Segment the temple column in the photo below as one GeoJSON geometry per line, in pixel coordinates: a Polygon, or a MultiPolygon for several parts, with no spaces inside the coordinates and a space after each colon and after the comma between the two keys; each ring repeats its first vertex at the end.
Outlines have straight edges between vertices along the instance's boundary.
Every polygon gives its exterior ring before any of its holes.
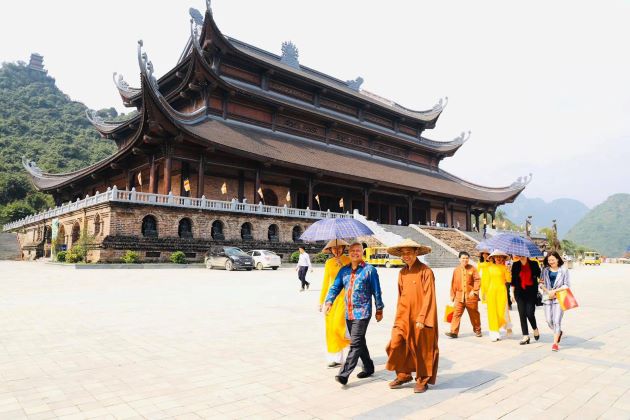
{"type": "Polygon", "coordinates": [[[471,231],[471,209],[470,205],[467,205],[466,208],[466,228],[465,226],[466,231],[471,231]]]}
{"type": "Polygon", "coordinates": [[[364,216],[367,220],[368,219],[369,207],[369,190],[368,188],[364,188],[363,190],[364,194],[364,216]]]}
{"type": "Polygon", "coordinates": [[[130,191],[132,187],[132,182],[133,172],[128,170],[125,171],[125,176],[126,180],[125,189],[126,191],[130,191]]]}
{"type": "Polygon", "coordinates": [[[149,176],[149,192],[152,193],[156,193],[157,191],[156,172],[155,157],[153,154],[151,157],[149,176]]]}
{"type": "Polygon", "coordinates": [[[244,190],[245,192],[245,186],[244,171],[240,170],[238,173],[238,200],[242,202],[243,199],[245,195],[244,190]]]}
{"type": "Polygon", "coordinates": [[[407,224],[409,225],[413,223],[413,206],[414,198],[411,196],[409,196],[408,199],[408,219],[407,224]]]}
{"type": "Polygon", "coordinates": [[[444,223],[447,226],[451,226],[449,225],[448,216],[448,203],[445,201],[443,205],[444,223]]]}
{"type": "Polygon", "coordinates": [[[172,163],[172,159],[169,152],[165,158],[164,165],[164,194],[169,194],[171,191],[171,181],[172,163]]]}
{"type": "Polygon", "coordinates": [[[454,213],[454,206],[451,204],[450,212],[451,220],[450,226],[455,226],[454,213]]]}
{"type": "Polygon", "coordinates": [[[259,167],[257,170],[256,168],[255,179],[255,183],[254,200],[254,204],[258,204],[261,200],[261,198],[258,192],[261,187],[261,170],[259,167]]]}
{"type": "Polygon", "coordinates": [[[198,173],[197,186],[197,198],[201,198],[204,194],[205,172],[205,157],[202,153],[199,157],[198,173]]]}
{"type": "Polygon", "coordinates": [[[476,226],[477,230],[481,230],[480,221],[480,213],[481,212],[477,211],[475,213],[476,222],[476,226]]]}
{"type": "Polygon", "coordinates": [[[312,210],[313,210],[313,181],[311,177],[309,177],[308,180],[308,208],[312,210]]]}

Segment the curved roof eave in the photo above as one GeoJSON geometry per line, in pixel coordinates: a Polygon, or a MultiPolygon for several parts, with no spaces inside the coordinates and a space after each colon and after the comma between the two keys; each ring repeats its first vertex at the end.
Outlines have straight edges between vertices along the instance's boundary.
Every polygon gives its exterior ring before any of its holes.
{"type": "Polygon", "coordinates": [[[306,78],[322,87],[332,89],[343,95],[362,101],[366,101],[390,113],[394,113],[404,117],[413,119],[423,123],[435,122],[448,103],[448,98],[442,99],[431,109],[422,111],[412,110],[384,98],[376,99],[373,93],[351,89],[345,82],[304,66],[298,69],[282,63],[276,55],[232,38],[227,37],[221,33],[213,18],[211,10],[208,3],[201,35],[205,42],[213,43],[220,49],[228,49],[238,56],[243,54],[248,58],[267,66],[272,66],[277,69],[299,77],[306,78]]]}

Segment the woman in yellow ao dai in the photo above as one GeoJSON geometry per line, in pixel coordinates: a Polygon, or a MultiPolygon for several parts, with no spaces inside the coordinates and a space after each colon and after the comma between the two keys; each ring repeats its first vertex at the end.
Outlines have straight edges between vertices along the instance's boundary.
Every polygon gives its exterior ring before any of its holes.
{"type": "MultiPolygon", "coordinates": [[[[329,367],[339,367],[343,361],[343,349],[350,345],[350,341],[347,333],[344,298],[345,294],[342,290],[333,303],[331,310],[325,317],[326,340],[327,350],[327,361],[329,367]]],[[[337,275],[341,267],[350,263],[350,258],[342,254],[349,243],[338,239],[329,241],[322,252],[334,255],[326,261],[322,286],[320,296],[320,303],[319,310],[322,311],[322,306],[330,288],[334,282],[337,275]]]]}
{"type": "Polygon", "coordinates": [[[501,251],[495,250],[489,256],[492,262],[486,266],[482,271],[481,286],[482,300],[486,302],[487,306],[490,337],[492,341],[498,341],[500,337],[499,329],[507,325],[509,313],[506,316],[507,310],[507,296],[506,283],[511,283],[511,273],[504,263],[509,256],[501,251]]]}

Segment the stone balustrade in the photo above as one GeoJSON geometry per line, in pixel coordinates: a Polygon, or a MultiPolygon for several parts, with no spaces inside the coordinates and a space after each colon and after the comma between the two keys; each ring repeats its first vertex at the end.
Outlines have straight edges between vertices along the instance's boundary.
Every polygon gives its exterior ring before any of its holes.
{"type": "Polygon", "coordinates": [[[3,231],[11,231],[27,225],[54,218],[81,209],[107,202],[125,202],[133,204],[143,204],[157,206],[204,210],[235,213],[297,218],[308,219],[345,218],[352,218],[353,214],[295,208],[257,204],[243,203],[236,201],[209,200],[204,196],[197,198],[178,196],[174,196],[172,192],[167,195],[138,192],[133,187],[131,191],[123,190],[118,190],[115,186],[102,193],[98,193],[90,197],[89,195],[82,199],[44,211],[4,225],[3,231]]]}

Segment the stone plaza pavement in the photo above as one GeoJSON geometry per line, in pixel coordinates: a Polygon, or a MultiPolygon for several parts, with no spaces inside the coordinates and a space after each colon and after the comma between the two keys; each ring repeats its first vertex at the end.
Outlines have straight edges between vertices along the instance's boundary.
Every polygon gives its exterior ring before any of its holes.
{"type": "MultiPolygon", "coordinates": [[[[317,309],[323,267],[308,275],[313,287],[300,294],[294,269],[287,267],[278,271],[230,272],[203,269],[83,270],[41,263],[0,262],[0,419],[169,418],[186,419],[207,418],[505,418],[630,418],[630,266],[581,267],[571,270],[574,291],[581,307],[565,314],[563,346],[558,354],[550,351],[552,337],[539,307],[537,313],[542,339],[527,346],[518,346],[520,326],[514,325],[514,337],[495,343],[474,336],[466,314],[458,340],[445,338],[446,324],[440,323],[440,366],[437,384],[424,394],[413,394],[413,385],[395,391],[386,387],[393,374],[384,369],[385,353],[395,309],[397,269],[379,269],[386,307],[383,322],[369,324],[367,342],[376,365],[376,375],[362,381],[353,376],[345,389],[333,380],[336,370],[326,369],[324,357],[324,323],[317,309]]],[[[439,315],[448,301],[451,269],[436,269],[439,315]]],[[[483,309],[482,326],[487,326],[483,309]]],[[[518,312],[511,312],[513,322],[518,312]]]]}

